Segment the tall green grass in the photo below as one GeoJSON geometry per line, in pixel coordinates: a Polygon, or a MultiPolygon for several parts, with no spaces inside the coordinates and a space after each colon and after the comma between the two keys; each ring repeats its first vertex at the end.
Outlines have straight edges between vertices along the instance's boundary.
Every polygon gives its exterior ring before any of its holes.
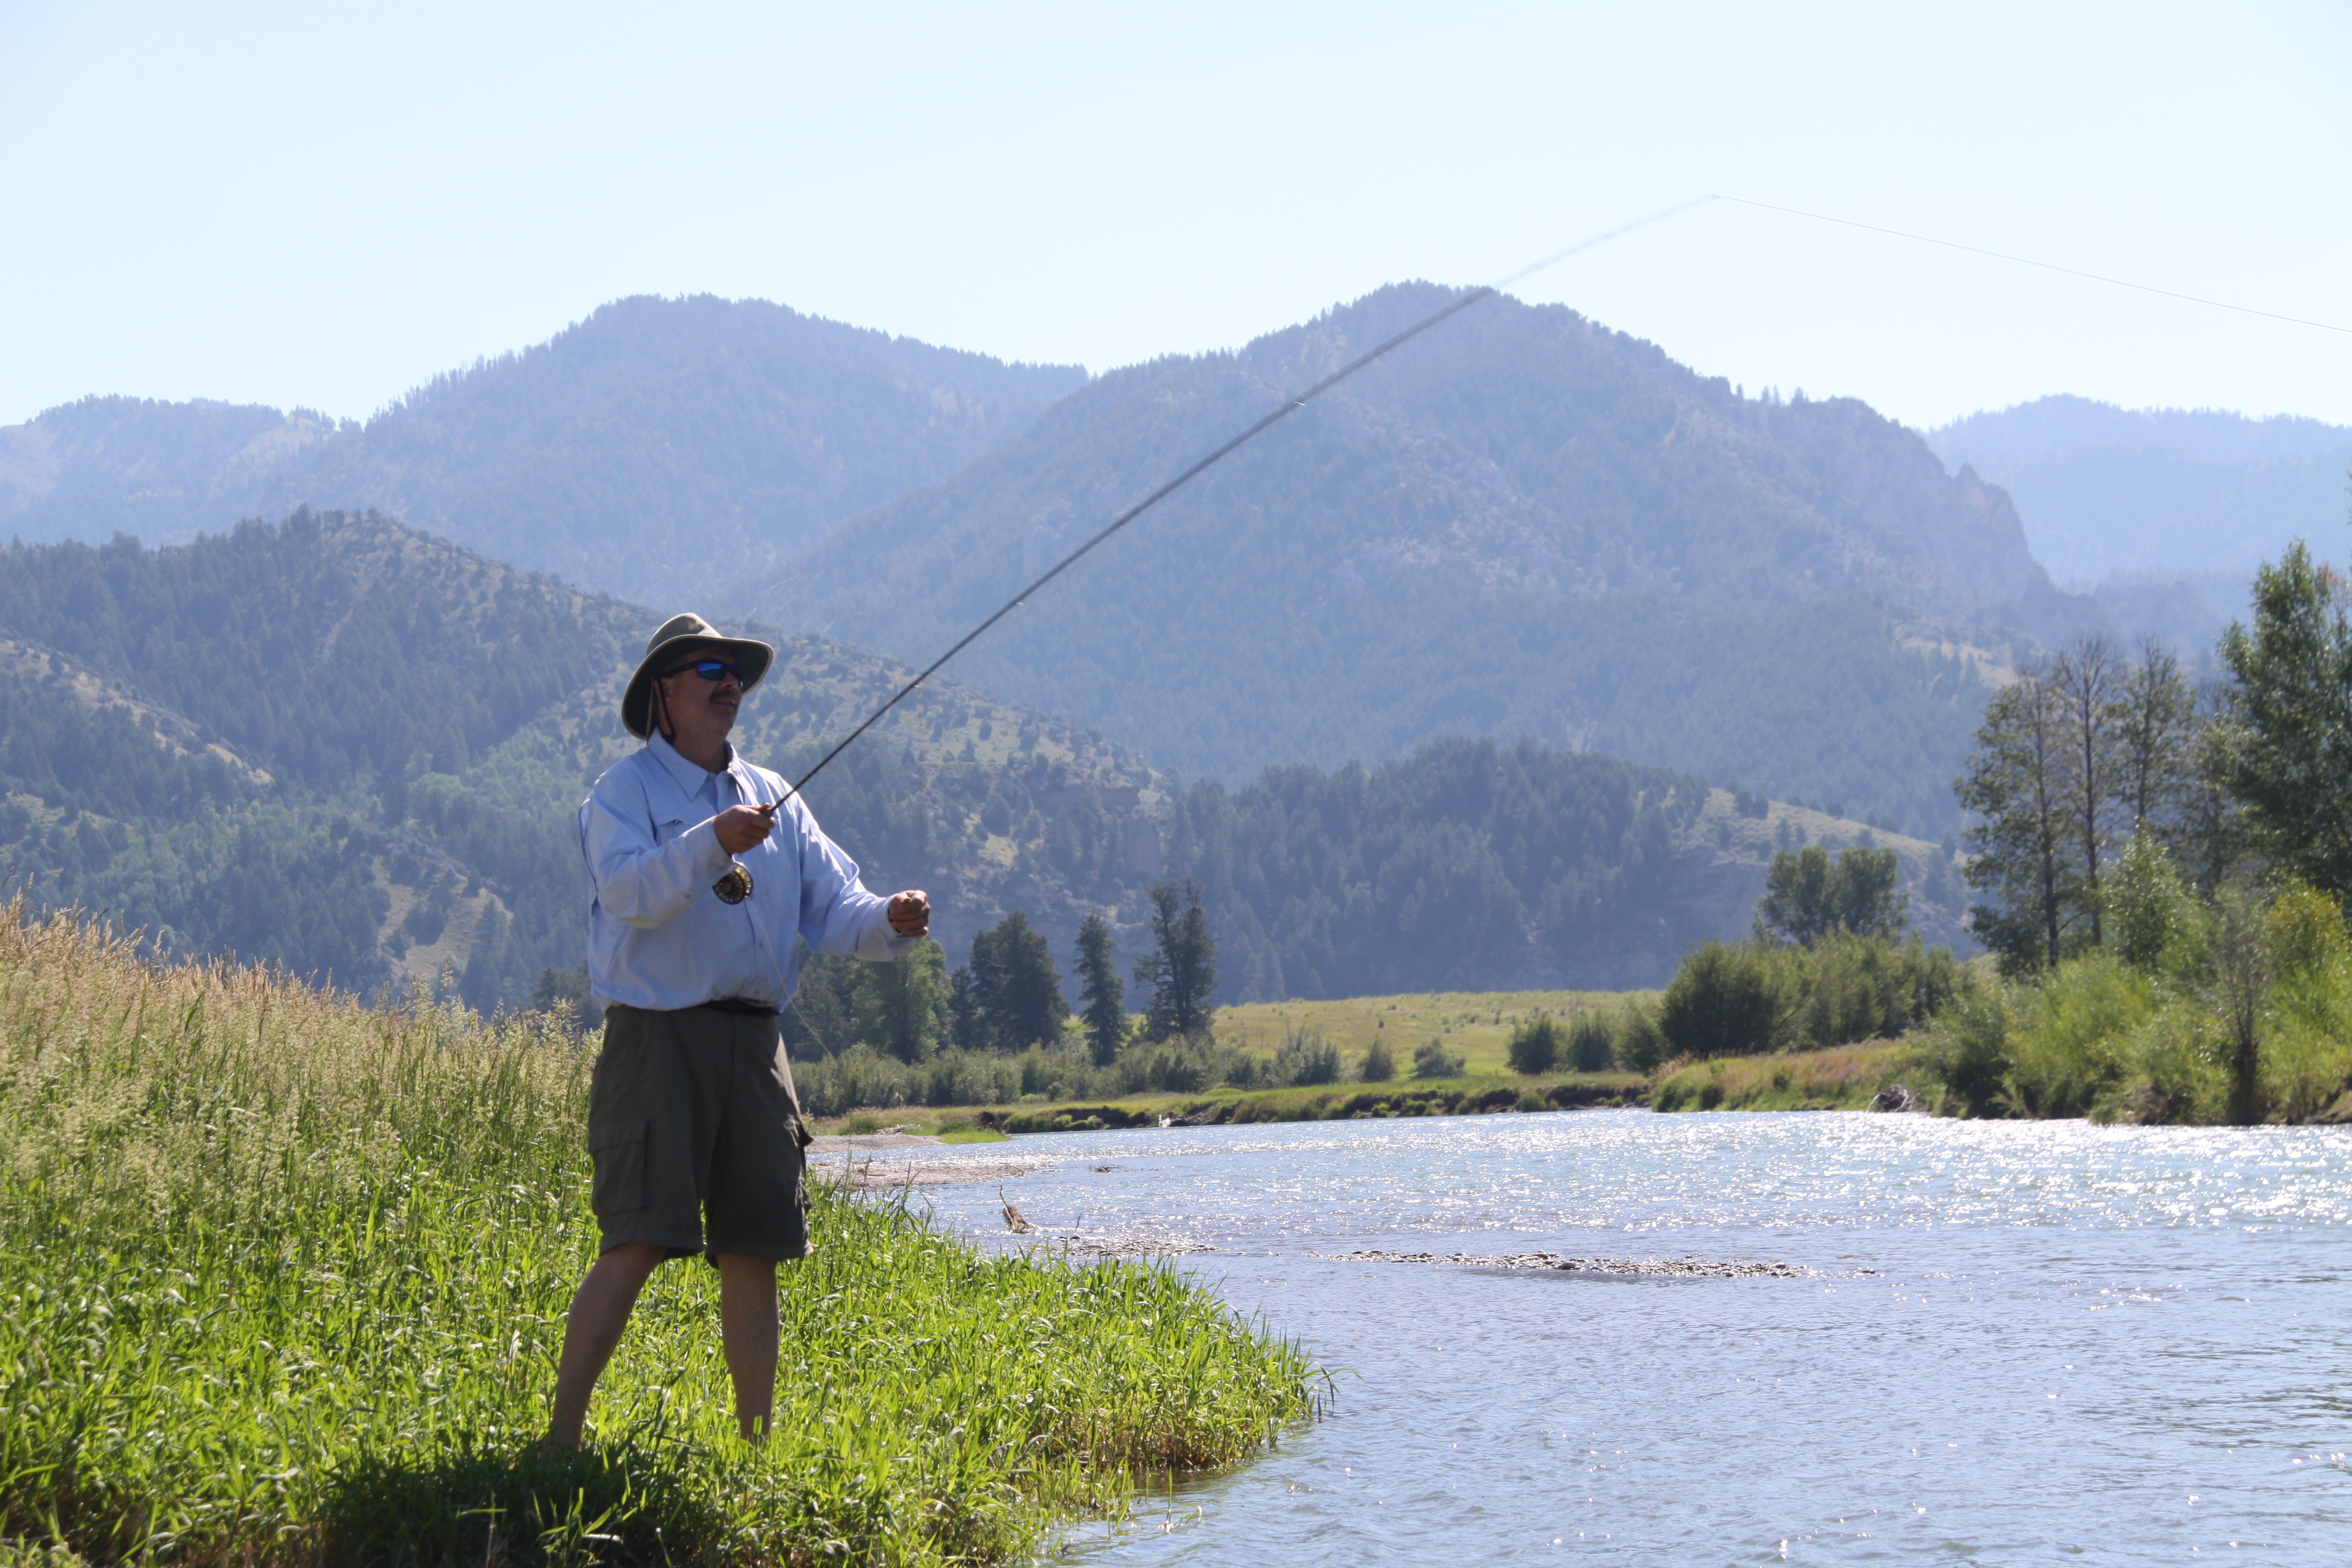
{"type": "Polygon", "coordinates": [[[819,1196],[815,1256],[783,1273],[782,1355],[774,1436],[761,1447],[740,1440],[718,1346],[715,1275],[693,1261],[659,1270],[599,1392],[585,1456],[538,1452],[567,1301],[594,1247],[582,1150],[589,1055],[536,1017],[497,1022],[425,1004],[375,1011],[248,968],[147,965],[121,940],[66,916],[28,922],[21,903],[0,917],[0,1552],[59,1546],[94,1562],[458,1563],[607,1561],[748,1563],[1003,1561],[1033,1551],[1060,1516],[1116,1508],[1143,1475],[1233,1463],[1314,1405],[1305,1358],[1164,1268],[990,1256],[938,1234],[902,1204],[819,1196]]]}

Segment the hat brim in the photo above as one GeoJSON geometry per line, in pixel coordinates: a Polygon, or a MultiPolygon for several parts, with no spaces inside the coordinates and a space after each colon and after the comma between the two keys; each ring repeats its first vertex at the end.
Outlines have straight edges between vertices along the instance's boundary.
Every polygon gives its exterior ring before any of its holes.
{"type": "Polygon", "coordinates": [[[635,670],[625,690],[621,706],[624,727],[635,738],[646,741],[651,733],[650,700],[653,683],[659,672],[683,661],[688,653],[717,649],[742,670],[742,688],[747,693],[762,679],[773,662],[773,647],[755,639],[689,635],[669,640],[649,651],[635,670]]]}

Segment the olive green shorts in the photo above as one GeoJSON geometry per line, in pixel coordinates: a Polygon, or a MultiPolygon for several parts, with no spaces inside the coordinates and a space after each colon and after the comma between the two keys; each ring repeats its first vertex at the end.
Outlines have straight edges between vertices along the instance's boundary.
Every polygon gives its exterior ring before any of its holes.
{"type": "Polygon", "coordinates": [[[808,1251],[803,1125],[776,1017],[724,1013],[708,1006],[661,1012],[615,1005],[607,1010],[604,1047],[593,1068],[588,1135],[593,1174],[592,1205],[601,1229],[601,1251],[633,1242],[660,1246],[669,1257],[727,1253],[774,1260],[802,1258],[808,1251]]]}

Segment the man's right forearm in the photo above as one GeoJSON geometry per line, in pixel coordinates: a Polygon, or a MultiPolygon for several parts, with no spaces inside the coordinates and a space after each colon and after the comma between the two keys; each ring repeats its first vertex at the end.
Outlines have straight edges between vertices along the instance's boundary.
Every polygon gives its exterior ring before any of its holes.
{"type": "Polygon", "coordinates": [[[609,845],[600,856],[592,852],[591,866],[599,905],[608,913],[632,926],[649,929],[665,923],[682,910],[724,871],[730,858],[719,844],[713,821],[703,822],[668,844],[647,848],[609,845]]]}

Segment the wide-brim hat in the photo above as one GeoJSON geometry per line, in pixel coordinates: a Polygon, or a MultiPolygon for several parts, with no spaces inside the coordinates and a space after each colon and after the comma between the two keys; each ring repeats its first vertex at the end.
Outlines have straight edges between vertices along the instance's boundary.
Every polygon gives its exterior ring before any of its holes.
{"type": "Polygon", "coordinates": [[[774,650],[771,645],[753,639],[726,637],[700,616],[688,612],[673,616],[654,632],[644,656],[625,687],[621,704],[621,717],[625,729],[640,741],[648,738],[651,731],[650,705],[652,684],[664,669],[681,661],[689,648],[711,648],[740,667],[746,692],[759,682],[773,661],[774,650]]]}

